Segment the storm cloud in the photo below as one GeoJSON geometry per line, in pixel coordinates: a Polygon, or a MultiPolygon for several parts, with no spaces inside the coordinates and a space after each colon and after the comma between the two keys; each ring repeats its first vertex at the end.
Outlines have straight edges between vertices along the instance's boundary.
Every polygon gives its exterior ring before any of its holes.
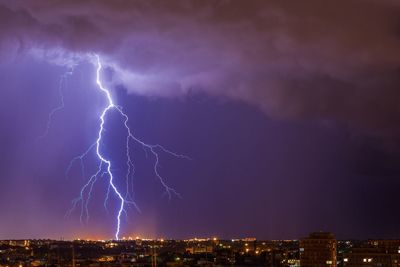
{"type": "Polygon", "coordinates": [[[376,132],[397,132],[400,113],[398,101],[400,97],[400,39],[400,7],[393,1],[258,1],[129,1],[125,0],[109,1],[56,1],[45,0],[41,1],[0,1],[0,52],[3,58],[40,51],[45,58],[54,59],[54,54],[66,59],[85,56],[89,53],[99,53],[113,70],[112,81],[114,85],[122,84],[128,91],[142,95],[175,97],[199,91],[218,96],[225,96],[255,105],[271,117],[295,119],[300,118],[332,121],[376,132]]]}

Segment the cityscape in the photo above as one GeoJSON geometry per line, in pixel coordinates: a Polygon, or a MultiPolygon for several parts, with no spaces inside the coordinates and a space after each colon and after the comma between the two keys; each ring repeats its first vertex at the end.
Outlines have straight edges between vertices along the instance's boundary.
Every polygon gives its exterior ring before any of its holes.
{"type": "Polygon", "coordinates": [[[400,0],[32,0],[0,0],[0,267],[245,267],[400,267],[400,214],[398,210],[400,193],[400,0]]]}
{"type": "Polygon", "coordinates": [[[0,242],[0,266],[90,266],[180,266],[255,266],[288,267],[304,266],[309,267],[358,266],[370,267],[374,266],[391,267],[400,266],[400,240],[385,240],[381,239],[359,240],[336,240],[332,233],[322,232],[315,232],[304,238],[297,240],[258,240],[254,238],[247,238],[227,240],[221,240],[216,237],[210,238],[195,238],[184,240],[134,238],[130,237],[119,240],[85,240],[77,239],[72,241],[56,240],[4,240],[0,242]]]}

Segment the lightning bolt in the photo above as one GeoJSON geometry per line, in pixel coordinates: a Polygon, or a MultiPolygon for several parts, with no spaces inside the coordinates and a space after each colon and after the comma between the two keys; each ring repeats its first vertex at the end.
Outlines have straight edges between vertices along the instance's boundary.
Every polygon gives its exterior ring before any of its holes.
{"type": "Polygon", "coordinates": [[[169,186],[159,172],[159,167],[160,153],[165,153],[171,156],[184,159],[191,159],[184,155],[178,154],[171,151],[158,144],[153,145],[145,143],[134,135],[128,124],[129,118],[120,106],[115,105],[109,90],[102,84],[101,77],[102,65],[99,55],[94,55],[96,60],[96,83],[98,88],[104,95],[107,100],[107,106],[103,109],[99,118],[100,123],[96,141],[82,154],[72,159],[67,169],[66,176],[76,161],[80,162],[83,176],[85,175],[84,170],[84,160],[93,150],[98,161],[98,166],[96,172],[89,178],[87,182],[82,188],[78,197],[73,200],[73,204],[71,209],[67,214],[71,214],[80,203],[81,208],[80,218],[82,222],[84,216],[89,220],[89,211],[88,206],[92,193],[93,187],[99,177],[108,176],[108,188],[104,203],[106,209],[109,195],[112,191],[119,201],[119,206],[117,211],[115,237],[118,241],[121,228],[121,216],[127,206],[132,205],[140,212],[139,208],[131,196],[129,182],[134,173],[134,165],[131,156],[131,142],[139,144],[147,154],[149,152],[152,156],[154,160],[153,169],[155,176],[159,181],[169,199],[174,195],[180,198],[180,194],[173,188],[169,186]],[[123,121],[123,125],[126,130],[126,159],[127,173],[125,177],[126,181],[126,193],[122,192],[115,183],[115,177],[112,171],[112,161],[102,154],[101,146],[103,142],[103,135],[105,131],[105,125],[107,116],[110,111],[115,111],[119,114],[123,121]]]}
{"type": "Polygon", "coordinates": [[[56,107],[50,111],[44,132],[35,140],[38,141],[44,138],[48,135],[53,119],[53,118],[57,112],[61,111],[65,106],[63,89],[65,86],[68,76],[72,75],[73,73],[73,67],[70,67],[72,68],[62,75],[61,75],[58,88],[58,92],[60,100],[60,104],[56,107]]]}

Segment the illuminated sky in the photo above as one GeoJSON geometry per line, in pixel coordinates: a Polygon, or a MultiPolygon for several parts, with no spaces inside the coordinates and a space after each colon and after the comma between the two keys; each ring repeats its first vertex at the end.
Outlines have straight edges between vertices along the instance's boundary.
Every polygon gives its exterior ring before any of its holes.
{"type": "MultiPolygon", "coordinates": [[[[1,155],[0,168],[0,238],[76,237],[111,238],[114,232],[116,199],[111,200],[108,215],[103,206],[106,183],[98,181],[90,205],[91,217],[88,223],[79,224],[79,210],[68,218],[64,217],[85,181],[76,165],[67,179],[64,175],[71,158],[83,152],[96,139],[100,114],[106,103],[95,84],[95,67],[90,60],[90,53],[98,53],[104,61],[104,83],[110,88],[114,99],[130,117],[130,126],[138,137],[149,143],[159,143],[176,152],[190,156],[193,160],[183,160],[163,155],[160,169],[166,179],[183,197],[168,201],[151,169],[152,165],[141,147],[134,147],[133,155],[137,169],[134,185],[135,199],[142,212],[131,209],[123,220],[122,236],[139,235],[178,238],[215,235],[228,238],[247,236],[262,238],[297,238],[316,230],[332,231],[340,238],[399,237],[400,214],[396,212],[397,194],[400,183],[399,109],[400,26],[399,21],[400,5],[391,0],[347,1],[342,3],[311,0],[297,4],[292,1],[81,1],[0,1],[0,124],[1,155]],[[60,78],[74,66],[63,89],[66,108],[56,113],[47,136],[37,141],[45,129],[49,112],[60,103],[58,89],[60,78]]],[[[105,153],[114,160],[116,177],[124,176],[125,161],[121,152],[125,142],[119,116],[111,116],[106,126],[105,153]]],[[[93,157],[86,160],[88,171],[95,168],[93,157]]]]}

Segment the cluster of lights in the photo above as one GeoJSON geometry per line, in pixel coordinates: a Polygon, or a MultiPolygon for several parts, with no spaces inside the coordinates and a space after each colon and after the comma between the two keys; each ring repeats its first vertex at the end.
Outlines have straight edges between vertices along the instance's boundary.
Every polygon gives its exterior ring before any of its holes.
{"type": "Polygon", "coordinates": [[[186,242],[203,242],[214,241],[214,242],[218,241],[218,238],[217,237],[209,238],[200,238],[194,237],[194,238],[183,240],[186,242]]]}
{"type": "Polygon", "coordinates": [[[372,262],[373,259],[371,258],[365,258],[364,257],[363,262],[372,262]]]}

